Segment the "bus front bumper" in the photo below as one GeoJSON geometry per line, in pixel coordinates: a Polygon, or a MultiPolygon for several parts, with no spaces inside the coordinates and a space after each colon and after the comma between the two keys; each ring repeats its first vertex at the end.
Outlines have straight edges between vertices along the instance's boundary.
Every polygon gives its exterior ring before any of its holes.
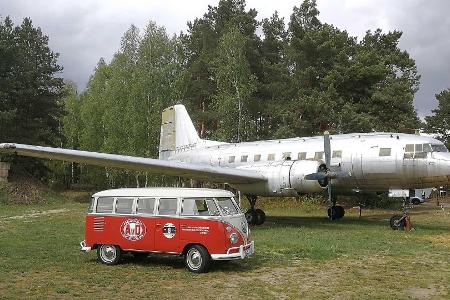
{"type": "Polygon", "coordinates": [[[239,259],[243,259],[252,255],[253,255],[254,251],[254,241],[251,241],[250,243],[236,247],[229,248],[226,254],[211,254],[211,258],[214,260],[228,260],[239,259]],[[234,251],[238,250],[238,252],[234,251]]]}
{"type": "Polygon", "coordinates": [[[87,252],[91,251],[91,247],[87,247],[86,244],[85,240],[84,240],[80,242],[81,249],[79,249],[83,252],[87,253],[87,252]]]}

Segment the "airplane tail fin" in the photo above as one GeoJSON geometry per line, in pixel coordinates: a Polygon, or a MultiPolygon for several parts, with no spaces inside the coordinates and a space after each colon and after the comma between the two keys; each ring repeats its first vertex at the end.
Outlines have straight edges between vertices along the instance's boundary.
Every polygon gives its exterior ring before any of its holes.
{"type": "Polygon", "coordinates": [[[188,114],[184,105],[179,104],[167,108],[163,110],[162,115],[161,131],[159,151],[159,159],[168,159],[179,147],[189,147],[194,148],[201,140],[195,128],[189,115],[188,114]]]}

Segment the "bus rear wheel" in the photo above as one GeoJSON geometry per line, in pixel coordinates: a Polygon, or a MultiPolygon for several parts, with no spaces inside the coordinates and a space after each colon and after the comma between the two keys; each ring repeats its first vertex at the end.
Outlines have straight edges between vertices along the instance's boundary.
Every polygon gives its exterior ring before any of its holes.
{"type": "Polygon", "coordinates": [[[102,263],[108,265],[114,265],[118,263],[120,261],[122,254],[120,247],[113,245],[103,244],[98,247],[97,252],[98,260],[102,263]]]}
{"type": "Polygon", "coordinates": [[[209,266],[210,262],[210,256],[208,252],[203,246],[199,245],[193,245],[188,248],[184,257],[185,263],[189,271],[196,273],[201,273],[206,272],[209,266]]]}

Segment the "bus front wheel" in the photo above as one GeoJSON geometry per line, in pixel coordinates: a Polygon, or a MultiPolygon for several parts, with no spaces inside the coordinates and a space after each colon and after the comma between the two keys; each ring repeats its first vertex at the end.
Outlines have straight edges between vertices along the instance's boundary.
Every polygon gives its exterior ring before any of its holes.
{"type": "Polygon", "coordinates": [[[114,265],[118,263],[120,261],[122,254],[121,248],[115,245],[111,245],[103,244],[104,245],[100,245],[97,249],[97,253],[98,259],[101,263],[108,265],[114,265]]]}
{"type": "Polygon", "coordinates": [[[193,245],[188,248],[184,257],[185,262],[186,266],[191,272],[198,273],[206,272],[208,268],[210,261],[210,256],[208,252],[203,246],[199,245],[193,245]]]}

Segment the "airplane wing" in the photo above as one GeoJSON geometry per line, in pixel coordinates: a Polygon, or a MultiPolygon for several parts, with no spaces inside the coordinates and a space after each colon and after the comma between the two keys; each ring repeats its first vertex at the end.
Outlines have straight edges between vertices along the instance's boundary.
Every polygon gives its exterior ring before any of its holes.
{"type": "Polygon", "coordinates": [[[101,166],[151,172],[150,173],[182,177],[212,182],[231,183],[253,183],[267,180],[264,176],[255,171],[249,170],[241,170],[233,168],[183,162],[119,155],[67,149],[18,144],[4,143],[0,145],[0,153],[14,153],[23,156],[51,159],[88,164],[101,166]]]}

